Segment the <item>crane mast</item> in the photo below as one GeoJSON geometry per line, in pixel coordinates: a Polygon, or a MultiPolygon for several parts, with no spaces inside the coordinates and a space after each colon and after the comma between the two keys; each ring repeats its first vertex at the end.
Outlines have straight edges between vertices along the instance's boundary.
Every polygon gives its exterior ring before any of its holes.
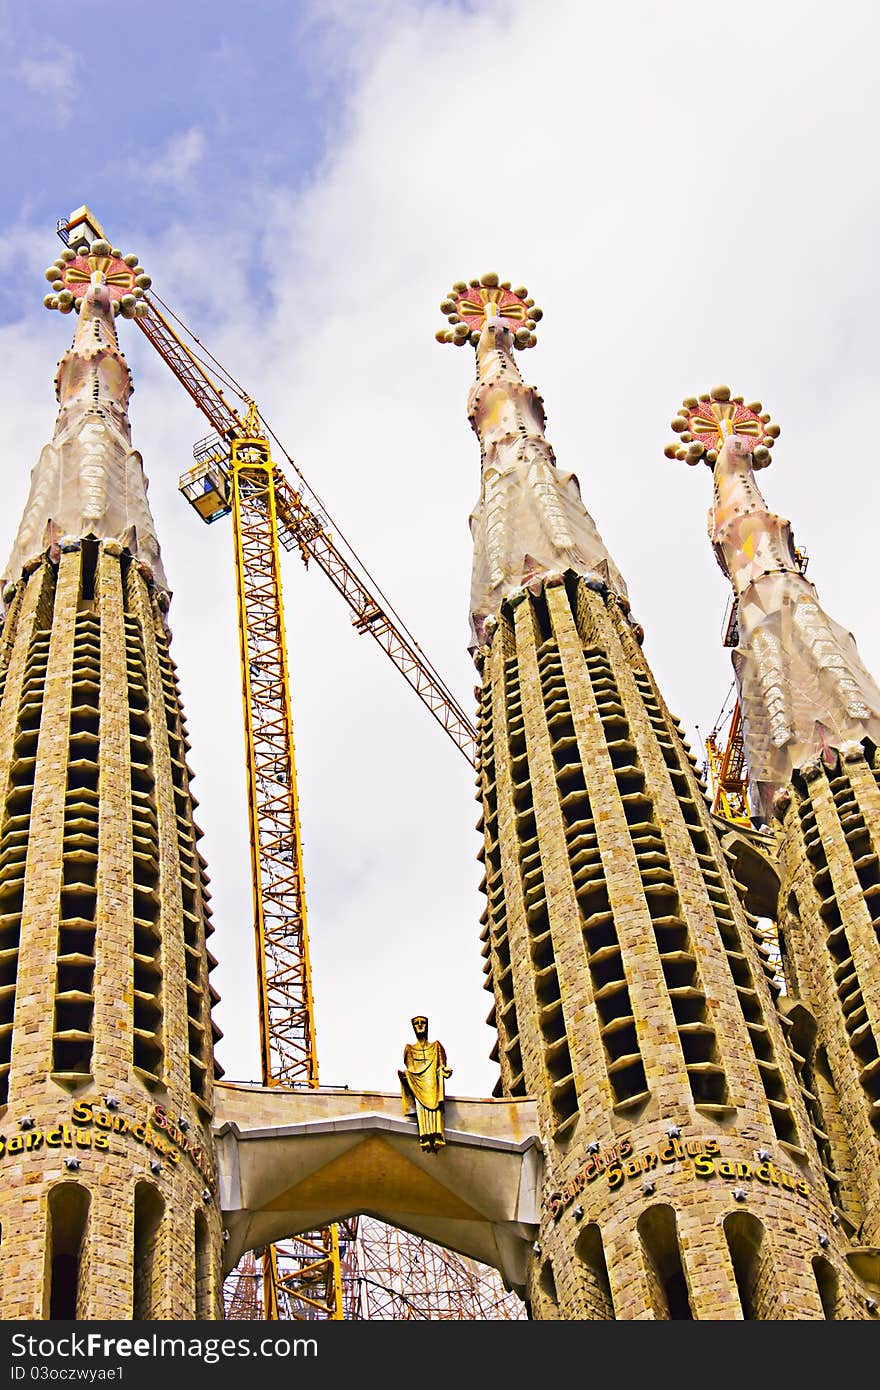
{"type": "Polygon", "coordinates": [[[234,542],[246,749],[252,877],[258,957],[267,963],[258,980],[261,1054],[266,1083],[317,1086],[318,1074],[294,748],[277,539],[274,464],[253,412],[249,437],[233,440],[231,455],[234,542]]]}
{"type": "MultiPolygon", "coordinates": [[[[264,1085],[318,1086],[318,1072],[295,760],[277,537],[274,463],[253,406],[245,422],[246,433],[231,442],[232,510],[245,737],[258,996],[261,1067],[264,1085]]],[[[344,1317],[338,1237],[336,1226],[305,1234],[288,1246],[270,1246],[263,1252],[263,1304],[266,1317],[279,1319],[283,1299],[293,1317],[344,1317]]]]}

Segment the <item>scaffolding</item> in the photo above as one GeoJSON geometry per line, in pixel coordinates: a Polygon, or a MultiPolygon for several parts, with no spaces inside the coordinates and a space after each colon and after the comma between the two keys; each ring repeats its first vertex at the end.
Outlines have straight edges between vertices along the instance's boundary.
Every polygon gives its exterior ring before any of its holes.
{"type": "Polygon", "coordinates": [[[505,1291],[500,1275],[491,1268],[368,1217],[361,1217],[351,1255],[351,1267],[343,1260],[342,1271],[346,1305],[352,1307],[351,1317],[360,1320],[518,1320],[526,1318],[525,1303],[515,1294],[505,1291]]]}
{"type": "MultiPolygon", "coordinates": [[[[498,1271],[372,1218],[361,1216],[338,1227],[344,1320],[526,1320],[525,1304],[516,1294],[506,1291],[498,1271]]],[[[225,1315],[228,1320],[260,1320],[266,1317],[263,1301],[263,1279],[254,1251],[247,1253],[223,1285],[225,1315]]]]}
{"type": "MultiPolygon", "coordinates": [[[[705,742],[706,756],[705,769],[709,779],[712,814],[734,824],[751,827],[753,822],[749,797],[749,771],[743,734],[742,710],[737,693],[731,710],[729,700],[737,687],[733,681],[721,711],[705,742]]],[[[774,969],[774,980],[783,994],[787,991],[777,926],[773,920],[761,918],[753,929],[767,961],[774,969]]],[[[738,599],[731,597],[726,608],[722,628],[722,642],[726,648],[735,648],[739,642],[738,619],[738,599]]],[[[801,573],[806,571],[809,558],[805,550],[795,548],[795,557],[801,573]]]]}

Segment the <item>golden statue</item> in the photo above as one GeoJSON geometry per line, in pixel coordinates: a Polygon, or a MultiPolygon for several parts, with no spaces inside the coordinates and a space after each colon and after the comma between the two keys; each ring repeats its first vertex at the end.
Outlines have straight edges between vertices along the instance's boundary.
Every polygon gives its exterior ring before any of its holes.
{"type": "Polygon", "coordinates": [[[406,1044],[404,1051],[404,1070],[399,1070],[404,1115],[412,1113],[414,1107],[417,1120],[420,1145],[423,1150],[433,1152],[445,1143],[443,1124],[443,1112],[445,1101],[445,1078],[453,1074],[446,1064],[446,1054],[440,1041],[428,1041],[428,1017],[420,1015],[411,1019],[417,1042],[406,1044]]]}

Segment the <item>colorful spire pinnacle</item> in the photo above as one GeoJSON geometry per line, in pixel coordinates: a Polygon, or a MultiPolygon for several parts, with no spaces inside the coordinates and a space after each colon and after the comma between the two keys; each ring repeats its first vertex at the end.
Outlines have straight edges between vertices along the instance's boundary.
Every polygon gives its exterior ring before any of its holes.
{"type": "Polygon", "coordinates": [[[141,302],[152,281],[139,264],[136,254],[124,254],[100,237],[93,241],[88,248],[78,252],[67,248],[45,272],[45,278],[51,282],[54,293],[46,295],[43,301],[45,307],[65,313],[80,311],[81,303],[90,285],[102,284],[106,287],[111,301],[113,314],[132,318],[148,313],[148,306],[141,302]]]}
{"type": "Polygon", "coordinates": [[[481,331],[487,322],[498,322],[511,330],[514,346],[523,349],[535,346],[537,339],[535,332],[536,325],[542,316],[542,310],[537,307],[524,285],[513,289],[510,281],[500,282],[495,272],[488,272],[478,279],[456,282],[450,293],[441,303],[440,308],[454,327],[438,330],[435,336],[439,342],[462,346],[467,342],[477,345],[481,331]]]}
{"type": "Polygon", "coordinates": [[[770,415],[764,412],[759,400],[746,404],[743,396],[732,397],[729,386],[721,385],[697,397],[686,397],[670,426],[679,435],[678,441],[668,444],[664,451],[667,458],[681,459],[692,467],[702,460],[709,466],[713,466],[726,439],[733,436],[742,436],[751,446],[754,468],[766,467],[770,461],[770,450],[780,433],[780,427],[772,423],[770,415]]]}
{"type": "Polygon", "coordinates": [[[535,345],[534,327],[542,314],[522,286],[512,289],[492,272],[470,282],[457,282],[442,306],[454,327],[437,333],[438,341],[475,345],[477,376],[468,396],[468,417],[480,442],[482,467],[480,497],[470,519],[474,548],[471,590],[472,649],[479,664],[506,597],[526,586],[539,588],[548,576],[574,572],[601,589],[613,591],[628,610],[625,584],[582,501],[577,476],[557,468],[553,449],[544,435],[545,415],[540,393],[522,380],[512,350],[535,345]]]}
{"type": "Polygon", "coordinates": [[[673,424],[681,442],[667,447],[666,454],[694,465],[702,458],[713,469],[713,503],[708,516],[709,536],[719,565],[731,584],[737,605],[738,644],[732,653],[743,719],[743,735],[751,785],[765,815],[770,816],[775,793],[786,786],[794,773],[819,755],[828,758],[847,741],[867,738],[880,745],[880,689],[862,662],[852,636],[824,612],[814,585],[806,579],[788,520],[770,511],[754,477],[754,469],[767,466],[779,429],[757,403],[730,396],[728,387],[717,387],[699,398],[687,397],[673,424]]]}
{"type": "Polygon", "coordinates": [[[127,406],[133,388],[130,371],[118,344],[114,316],[134,317],[147,308],[139,302],[149,281],[145,275],[137,285],[137,259],[131,266],[104,242],[97,241],[82,255],[63,255],[53,269],[62,287],[45,300],[66,314],[75,308],[79,315],[72,344],[59,363],[55,383],[59,407],[52,442],[45,445],[32,472],[30,493],[7,565],[2,573],[3,600],[7,603],[23,572],[44,553],[56,554],[58,546],[75,545],[85,537],[116,543],[129,552],[162,592],[167,588],[140,454],[132,448],[127,406]]]}

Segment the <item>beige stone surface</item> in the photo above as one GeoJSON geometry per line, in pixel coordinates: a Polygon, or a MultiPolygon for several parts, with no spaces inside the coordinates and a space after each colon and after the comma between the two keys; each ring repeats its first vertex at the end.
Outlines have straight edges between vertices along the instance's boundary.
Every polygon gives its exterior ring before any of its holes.
{"type": "Polygon", "coordinates": [[[818,1097],[820,1126],[827,1136],[825,1162],[837,1177],[837,1213],[848,1233],[868,1246],[880,1242],[880,954],[877,935],[880,922],[880,795],[875,753],[869,762],[861,745],[852,745],[832,765],[816,760],[798,774],[780,804],[780,935],[795,994],[809,1012],[812,1026],[808,1039],[813,1088],[818,1097]]]}
{"type": "Polygon", "coordinates": [[[57,569],[46,561],[23,581],[4,627],[5,677],[0,715],[0,788],[4,789],[0,842],[25,875],[19,898],[12,873],[0,877],[2,945],[8,987],[5,1005],[14,1009],[7,1103],[0,1110],[0,1213],[5,1261],[0,1290],[0,1317],[30,1319],[49,1317],[54,1254],[79,1252],[78,1317],[115,1319],[220,1316],[220,1224],[215,1188],[210,1102],[210,1043],[200,1042],[209,1084],[194,1096],[191,1078],[180,858],[176,848],[193,836],[186,773],[174,785],[171,719],[180,720],[175,696],[160,679],[162,623],[147,582],[115,544],[68,542],[62,549],[57,569]],[[139,944],[135,931],[156,943],[150,992],[135,988],[139,944]],[[157,807],[158,836],[154,844],[133,835],[133,805],[157,807]],[[160,904],[152,924],[134,927],[136,885],[160,904]],[[136,1065],[138,1038],[152,1039],[157,1071],[136,1065]],[[188,1127],[170,1141],[155,1107],[188,1127]],[[203,1230],[197,1305],[196,1221],[203,1230]],[[40,713],[35,734],[25,733],[34,698],[40,713]],[[201,1167],[186,1149],[187,1139],[205,1154],[201,1167]],[[161,1215],[151,1231],[151,1201],[161,1215]],[[149,679],[139,684],[143,653],[149,679]]]}
{"type": "Polygon", "coordinates": [[[796,1025],[775,1003],[778,992],[714,822],[677,723],[662,701],[629,622],[613,597],[570,575],[563,584],[552,578],[510,597],[484,654],[482,792],[486,866],[488,966],[501,1033],[502,1088],[524,1085],[534,1096],[544,1150],[542,1221],[526,1283],[534,1318],[802,1319],[869,1316],[865,1291],[849,1260],[851,1234],[839,1223],[819,1149],[809,1081],[787,1039],[796,1025]],[[503,1057],[522,1057],[521,1082],[503,1057]]]}

